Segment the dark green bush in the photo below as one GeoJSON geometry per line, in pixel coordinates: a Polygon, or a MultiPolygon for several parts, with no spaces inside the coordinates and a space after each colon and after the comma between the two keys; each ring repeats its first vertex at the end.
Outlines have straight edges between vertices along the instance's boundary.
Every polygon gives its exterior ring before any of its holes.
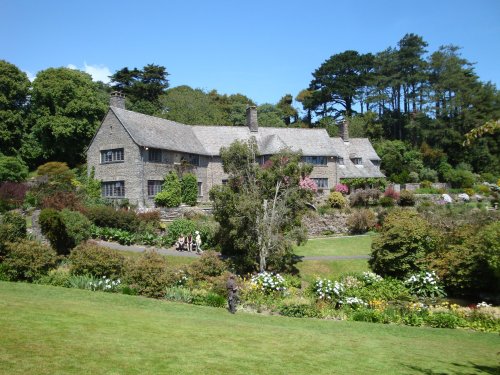
{"type": "Polygon", "coordinates": [[[155,202],[157,206],[164,207],[176,207],[180,205],[182,200],[182,190],[181,183],[178,177],[176,172],[170,171],[165,178],[164,183],[162,187],[162,191],[155,196],[155,202]]]}
{"type": "Polygon", "coordinates": [[[280,306],[279,311],[280,315],[291,317],[302,318],[312,318],[319,317],[320,313],[316,306],[313,306],[305,304],[290,304],[288,305],[284,305],[280,306]]]}
{"type": "Polygon", "coordinates": [[[122,274],[125,258],[119,251],[99,246],[91,242],[80,244],[71,251],[69,258],[70,262],[71,262],[70,269],[71,274],[78,275],[84,275],[89,274],[98,277],[119,278],[122,274]]]}
{"type": "Polygon", "coordinates": [[[80,243],[90,238],[91,232],[91,223],[85,216],[78,212],[65,209],[61,211],[57,211],[52,209],[45,209],[40,212],[39,222],[42,232],[46,237],[59,255],[64,255],[68,254],[70,250],[80,243]]]}
{"type": "Polygon", "coordinates": [[[69,282],[70,274],[67,269],[51,269],[47,275],[42,276],[36,280],[37,284],[49,285],[63,287],[70,287],[70,280],[69,282]]]}
{"type": "Polygon", "coordinates": [[[372,210],[368,209],[358,209],[353,211],[347,219],[347,225],[351,234],[361,234],[365,233],[374,228],[377,223],[377,220],[375,214],[372,210]]]}
{"type": "Polygon", "coordinates": [[[44,236],[48,239],[52,246],[56,251],[60,255],[64,255],[68,254],[72,244],[66,233],[66,229],[63,221],[61,216],[59,212],[53,209],[43,209],[40,214],[39,219],[39,224],[42,232],[44,236]]]}
{"type": "Polygon", "coordinates": [[[383,276],[390,276],[398,278],[404,278],[413,273],[419,272],[425,268],[425,257],[431,252],[435,250],[438,244],[438,235],[426,220],[421,217],[418,213],[407,209],[398,209],[388,213],[384,220],[380,235],[373,240],[372,247],[372,253],[369,260],[369,264],[372,270],[376,273],[383,276]]]}
{"type": "Polygon", "coordinates": [[[5,248],[6,254],[3,260],[4,271],[8,276],[11,281],[27,281],[31,282],[48,273],[51,269],[55,268],[57,261],[57,254],[48,246],[38,242],[23,239],[15,243],[8,242],[5,248]]]}
{"type": "Polygon", "coordinates": [[[191,303],[198,305],[209,306],[213,307],[222,308],[227,306],[227,302],[226,298],[216,293],[210,292],[205,292],[201,291],[197,293],[193,293],[192,299],[191,303]]]}
{"type": "Polygon", "coordinates": [[[108,206],[94,206],[86,209],[84,213],[92,223],[100,227],[106,227],[115,228],[132,232],[138,231],[140,219],[137,216],[134,211],[121,209],[117,210],[115,208],[108,206]]]}
{"type": "Polygon", "coordinates": [[[0,262],[4,253],[5,244],[8,242],[15,242],[21,239],[26,237],[26,221],[23,215],[15,211],[9,211],[0,216],[0,262]]]}
{"type": "Polygon", "coordinates": [[[190,206],[195,206],[197,202],[198,194],[198,182],[197,177],[193,174],[189,173],[183,175],[181,182],[182,196],[182,202],[190,206]]]}
{"type": "Polygon", "coordinates": [[[167,268],[168,264],[166,258],[155,251],[145,251],[137,259],[131,259],[126,262],[124,279],[130,288],[137,290],[138,294],[155,298],[163,298],[165,294],[165,290],[168,285],[167,268]]]}
{"type": "Polygon", "coordinates": [[[415,204],[415,197],[413,193],[413,192],[406,190],[401,190],[399,198],[398,203],[400,206],[407,207],[414,206],[415,204]]]}
{"type": "Polygon", "coordinates": [[[351,293],[347,293],[347,295],[359,297],[365,301],[373,301],[377,300],[381,301],[408,301],[412,300],[411,293],[405,285],[403,281],[390,278],[385,278],[382,280],[355,290],[351,293]]]}

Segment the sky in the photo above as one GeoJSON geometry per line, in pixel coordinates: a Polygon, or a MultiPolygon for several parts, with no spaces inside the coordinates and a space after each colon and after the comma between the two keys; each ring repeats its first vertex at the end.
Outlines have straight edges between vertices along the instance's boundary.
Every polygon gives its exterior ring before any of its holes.
{"type": "Polygon", "coordinates": [[[244,94],[259,104],[276,103],[286,94],[296,95],[309,86],[314,70],[332,55],[353,49],[361,53],[375,53],[394,46],[407,33],[419,34],[429,44],[428,51],[433,53],[442,45],[452,44],[462,47],[462,57],[475,64],[475,70],[482,81],[490,81],[500,87],[500,0],[413,0],[349,0],[228,1],[163,0],[92,0],[80,1],[58,0],[0,0],[0,58],[17,66],[33,79],[39,71],[52,67],[70,67],[88,72],[96,80],[107,81],[109,75],[124,67],[139,68],[151,63],[167,67],[171,87],[186,85],[208,91],[215,89],[222,94],[244,94]]]}

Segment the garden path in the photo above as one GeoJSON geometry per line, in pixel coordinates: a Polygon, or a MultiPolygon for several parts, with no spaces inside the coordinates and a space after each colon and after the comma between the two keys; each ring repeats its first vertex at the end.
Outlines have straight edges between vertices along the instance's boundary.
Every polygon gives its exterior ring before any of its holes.
{"type": "MultiPolygon", "coordinates": [[[[153,249],[157,251],[161,254],[173,256],[192,257],[197,257],[199,254],[192,252],[182,252],[176,251],[174,247],[168,248],[157,248],[149,246],[133,245],[128,246],[119,244],[114,242],[101,241],[97,241],[99,245],[117,250],[126,251],[138,252],[142,252],[148,249],[153,249]]],[[[353,255],[349,256],[297,256],[301,260],[337,260],[360,259],[367,259],[370,257],[367,255],[353,255]]]]}

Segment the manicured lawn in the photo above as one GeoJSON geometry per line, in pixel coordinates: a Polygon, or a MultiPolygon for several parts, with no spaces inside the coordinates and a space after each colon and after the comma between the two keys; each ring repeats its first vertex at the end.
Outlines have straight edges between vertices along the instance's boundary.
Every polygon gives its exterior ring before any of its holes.
{"type": "Polygon", "coordinates": [[[495,373],[498,369],[498,352],[500,337],[496,334],[351,322],[299,319],[243,313],[231,315],[223,309],[187,305],[147,299],[138,297],[36,285],[0,282],[0,374],[249,374],[437,374],[445,373],[464,374],[495,373]]]}
{"type": "Polygon", "coordinates": [[[321,278],[335,279],[342,274],[350,272],[364,272],[369,270],[367,259],[348,259],[344,260],[307,260],[297,263],[296,267],[299,269],[301,278],[308,283],[315,281],[318,277],[321,278]]]}
{"type": "Polygon", "coordinates": [[[305,245],[295,247],[295,254],[302,256],[332,256],[369,255],[371,251],[371,246],[373,235],[365,235],[363,236],[335,237],[316,239],[309,239],[305,245]]]}

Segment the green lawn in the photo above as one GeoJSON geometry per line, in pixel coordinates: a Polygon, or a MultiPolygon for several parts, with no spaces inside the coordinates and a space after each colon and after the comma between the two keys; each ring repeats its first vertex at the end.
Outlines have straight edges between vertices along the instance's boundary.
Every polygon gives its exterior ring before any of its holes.
{"type": "Polygon", "coordinates": [[[336,237],[313,239],[309,239],[305,245],[301,246],[296,246],[294,251],[296,255],[305,256],[339,256],[362,255],[369,255],[371,251],[371,246],[373,235],[366,235],[362,236],[336,237]]]}
{"type": "Polygon", "coordinates": [[[187,305],[147,299],[138,297],[19,283],[0,282],[0,374],[257,374],[462,374],[497,373],[500,335],[458,330],[434,329],[352,322],[299,319],[243,313],[232,315],[223,309],[187,305]]]}
{"type": "Polygon", "coordinates": [[[342,274],[350,272],[364,272],[369,270],[367,259],[347,259],[345,260],[307,260],[297,263],[296,267],[299,269],[301,278],[308,283],[315,281],[319,277],[321,278],[336,279],[342,274]]]}

